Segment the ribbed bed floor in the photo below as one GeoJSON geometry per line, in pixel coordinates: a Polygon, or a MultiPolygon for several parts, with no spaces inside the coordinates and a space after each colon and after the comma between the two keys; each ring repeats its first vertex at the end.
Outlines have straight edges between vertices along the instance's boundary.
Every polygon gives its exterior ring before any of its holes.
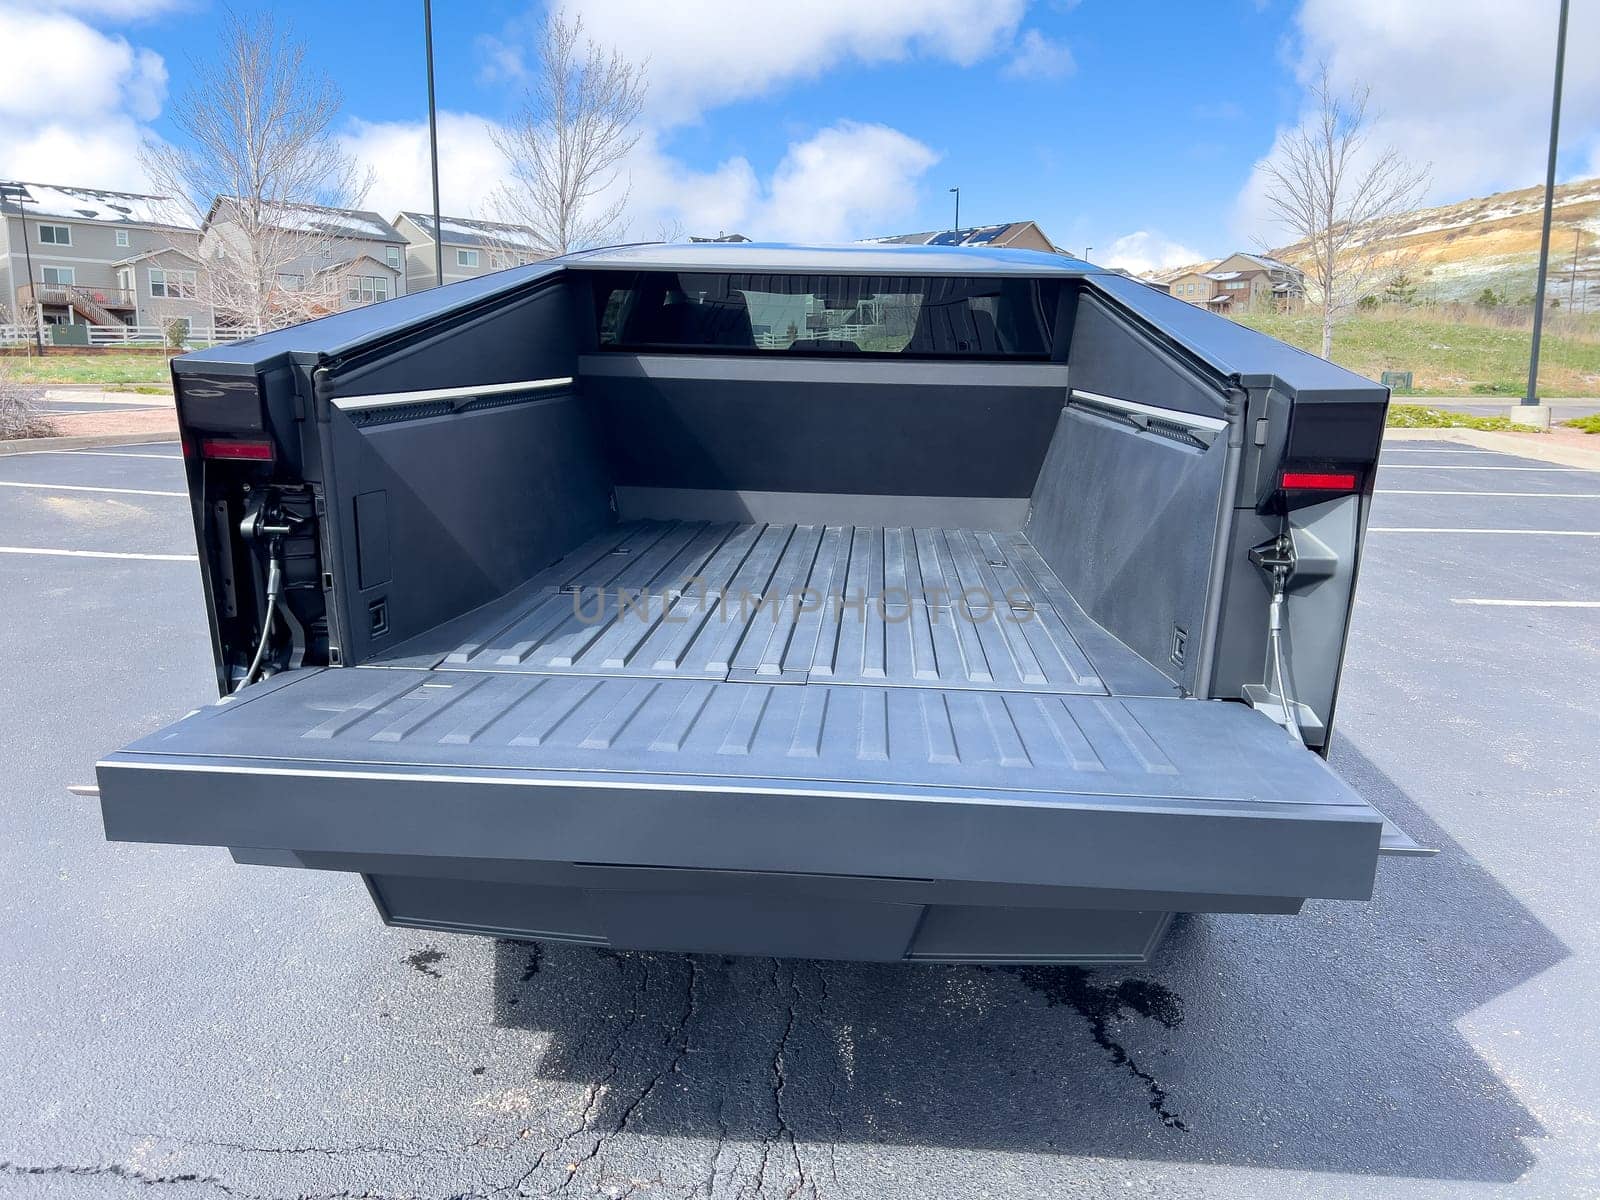
{"type": "Polygon", "coordinates": [[[471,671],[1026,691],[1073,694],[1173,695],[1171,683],[1090,620],[1021,532],[870,527],[641,521],[620,524],[588,542],[511,594],[400,646],[385,662],[471,671]]]}

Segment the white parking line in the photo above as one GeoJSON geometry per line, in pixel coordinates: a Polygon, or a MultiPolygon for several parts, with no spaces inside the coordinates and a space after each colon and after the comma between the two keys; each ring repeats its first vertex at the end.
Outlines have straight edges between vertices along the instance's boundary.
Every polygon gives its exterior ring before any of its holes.
{"type": "Polygon", "coordinates": [[[161,561],[174,562],[197,562],[197,555],[120,552],[49,548],[0,546],[0,554],[93,558],[98,559],[161,561]]]}
{"type": "Polygon", "coordinates": [[[1451,602],[1458,605],[1527,608],[1574,608],[1579,609],[1600,608],[1600,601],[1492,599],[1482,598],[1452,598],[1451,602]]]}
{"type": "Polygon", "coordinates": [[[174,461],[182,461],[182,456],[178,454],[164,454],[115,451],[85,450],[65,450],[56,452],[42,452],[46,453],[59,453],[64,455],[85,456],[101,456],[128,457],[174,461]]]}
{"type": "Polygon", "coordinates": [[[1411,489],[1388,489],[1380,488],[1375,490],[1375,494],[1386,495],[1457,496],[1495,497],[1499,498],[1512,497],[1552,499],[1600,499],[1600,493],[1548,493],[1505,491],[1445,490],[1411,489]]]}
{"type": "Polygon", "coordinates": [[[1382,448],[1382,455],[1405,453],[1446,454],[1483,455],[1488,454],[1499,454],[1504,452],[1482,449],[1434,448],[1418,446],[1395,446],[1382,448]]]}
{"type": "Polygon", "coordinates": [[[1425,527],[1369,527],[1368,533],[1423,534],[1477,534],[1600,537],[1600,531],[1520,529],[1511,528],[1425,527]]]}
{"type": "Polygon", "coordinates": [[[7,487],[99,493],[161,497],[186,497],[188,492],[137,489],[49,483],[39,482],[0,481],[0,487],[7,487]]]}

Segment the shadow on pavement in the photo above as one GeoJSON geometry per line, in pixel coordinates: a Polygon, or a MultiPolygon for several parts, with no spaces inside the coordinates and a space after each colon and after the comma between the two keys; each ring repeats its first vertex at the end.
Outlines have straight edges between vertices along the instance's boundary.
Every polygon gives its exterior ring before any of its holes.
{"type": "Polygon", "coordinates": [[[1342,775],[1418,840],[1443,851],[1432,860],[1384,860],[1372,904],[1310,903],[1299,917],[1192,916],[1179,919],[1154,963],[1133,972],[880,965],[611,952],[568,946],[502,942],[497,947],[494,1002],[497,1024],[550,1033],[549,1051],[528,1069],[539,1076],[600,1085],[592,1126],[641,1134],[767,1141],[885,1143],[1483,1181],[1513,1181],[1533,1163],[1522,1139],[1542,1135],[1538,1123],[1456,1030],[1458,1018],[1565,958],[1566,948],[1357,750],[1343,743],[1333,758],[1342,775]]]}

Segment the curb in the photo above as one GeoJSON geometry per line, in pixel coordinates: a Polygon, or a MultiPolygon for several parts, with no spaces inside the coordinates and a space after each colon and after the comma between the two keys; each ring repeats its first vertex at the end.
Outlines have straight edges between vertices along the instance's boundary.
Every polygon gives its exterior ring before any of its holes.
{"type": "Polygon", "coordinates": [[[1592,450],[1560,443],[1537,434],[1520,434],[1453,427],[1434,429],[1390,429],[1385,431],[1384,442],[1415,441],[1452,441],[1487,450],[1600,472],[1600,446],[1592,450]]]}
{"type": "Polygon", "coordinates": [[[174,442],[179,440],[177,430],[168,431],[149,431],[141,433],[110,433],[106,434],[18,439],[0,442],[0,456],[33,453],[44,453],[106,446],[174,442]]]}

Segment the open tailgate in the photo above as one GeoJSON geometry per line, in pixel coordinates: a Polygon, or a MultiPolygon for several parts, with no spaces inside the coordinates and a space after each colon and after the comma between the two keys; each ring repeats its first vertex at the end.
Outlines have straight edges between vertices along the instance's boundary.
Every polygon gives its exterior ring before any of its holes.
{"type": "Polygon", "coordinates": [[[1369,898],[1378,853],[1416,848],[1322,762],[1254,709],[1228,702],[868,687],[349,668],[290,671],[130,745],[97,765],[108,838],[432,861],[506,860],[932,880],[1228,896],[1369,898]]]}

